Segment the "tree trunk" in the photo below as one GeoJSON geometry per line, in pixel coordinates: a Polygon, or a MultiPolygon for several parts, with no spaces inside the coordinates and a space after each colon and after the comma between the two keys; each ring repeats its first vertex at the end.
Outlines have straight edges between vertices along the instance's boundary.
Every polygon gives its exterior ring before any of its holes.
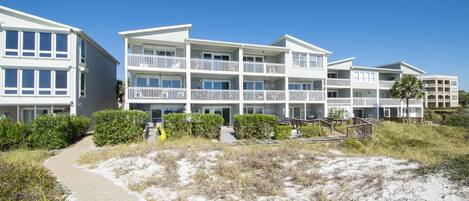
{"type": "Polygon", "coordinates": [[[407,123],[410,123],[409,106],[409,99],[406,99],[406,111],[407,123]]]}

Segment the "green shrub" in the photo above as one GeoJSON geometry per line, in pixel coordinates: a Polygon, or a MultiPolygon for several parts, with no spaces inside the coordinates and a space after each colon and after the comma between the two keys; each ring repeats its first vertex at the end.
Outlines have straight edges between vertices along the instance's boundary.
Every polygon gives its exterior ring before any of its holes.
{"type": "Polygon", "coordinates": [[[450,126],[455,126],[460,127],[469,128],[469,115],[466,115],[455,114],[451,115],[448,115],[445,117],[444,124],[450,126]]]}
{"type": "Polygon", "coordinates": [[[90,120],[88,117],[84,116],[71,116],[70,119],[71,117],[70,121],[72,129],[72,133],[74,134],[75,139],[82,137],[90,125],[90,120]]]}
{"type": "Polygon", "coordinates": [[[18,124],[15,122],[11,120],[6,118],[7,119],[0,119],[0,151],[8,150],[8,149],[21,147],[26,145],[27,128],[26,125],[22,124],[18,124]]]}
{"type": "Polygon", "coordinates": [[[104,110],[93,113],[93,117],[95,122],[95,132],[93,136],[93,141],[97,146],[110,145],[125,143],[135,142],[142,139],[143,134],[143,130],[145,126],[146,121],[149,117],[149,115],[143,111],[133,110],[128,111],[118,110],[104,110]]]}
{"type": "Polygon", "coordinates": [[[274,130],[275,125],[277,125],[278,121],[278,117],[273,115],[257,114],[245,114],[241,115],[235,115],[235,127],[234,125],[235,137],[238,139],[250,138],[263,139],[270,138],[274,130]]]}
{"type": "Polygon", "coordinates": [[[181,113],[172,113],[170,114],[166,114],[163,116],[164,124],[164,128],[169,138],[179,138],[183,136],[187,136],[192,134],[191,131],[191,124],[189,123],[189,119],[190,115],[189,114],[181,113]]]}
{"type": "Polygon", "coordinates": [[[70,117],[66,115],[56,115],[58,116],[50,115],[43,115],[38,117],[32,122],[31,127],[31,133],[28,137],[28,141],[30,146],[37,148],[49,149],[57,149],[64,148],[68,146],[72,143],[74,138],[74,134],[72,129],[70,117]]]}
{"type": "Polygon", "coordinates": [[[292,128],[288,125],[276,125],[274,131],[274,139],[278,140],[285,139],[289,139],[291,135],[292,128]]]}
{"type": "Polygon", "coordinates": [[[63,200],[65,195],[64,191],[56,180],[56,178],[50,175],[46,169],[38,165],[34,165],[27,163],[8,163],[0,159],[0,199],[3,200],[63,200]]]}
{"type": "Polygon", "coordinates": [[[345,140],[343,144],[345,148],[353,152],[358,153],[364,153],[365,150],[365,146],[358,140],[350,138],[349,138],[345,140]]]}
{"type": "Polygon", "coordinates": [[[224,120],[222,116],[217,114],[195,114],[191,115],[192,128],[191,133],[195,136],[199,136],[207,138],[218,138],[220,133],[220,129],[224,122],[224,120]]]}
{"type": "Polygon", "coordinates": [[[325,132],[323,127],[318,125],[308,125],[304,126],[301,126],[299,129],[299,130],[303,137],[309,138],[311,137],[324,136],[325,134],[325,132]]]}

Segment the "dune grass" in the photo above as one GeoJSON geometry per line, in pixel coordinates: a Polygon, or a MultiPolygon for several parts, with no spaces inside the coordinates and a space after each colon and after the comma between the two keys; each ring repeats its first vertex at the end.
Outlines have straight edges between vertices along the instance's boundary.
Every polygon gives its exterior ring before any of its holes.
{"type": "Polygon", "coordinates": [[[39,150],[21,149],[15,149],[17,150],[13,150],[4,152],[0,152],[0,160],[11,163],[18,162],[24,162],[32,164],[39,164],[43,162],[46,159],[52,156],[54,154],[51,152],[46,150],[42,150],[38,149],[39,150]]]}

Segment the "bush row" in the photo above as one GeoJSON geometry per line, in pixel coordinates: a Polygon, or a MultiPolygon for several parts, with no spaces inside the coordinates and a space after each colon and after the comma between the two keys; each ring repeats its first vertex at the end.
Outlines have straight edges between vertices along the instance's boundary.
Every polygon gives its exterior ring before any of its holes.
{"type": "Polygon", "coordinates": [[[143,139],[143,131],[145,127],[145,124],[150,115],[142,111],[134,110],[127,111],[121,110],[103,110],[93,113],[93,118],[95,122],[95,131],[93,137],[94,143],[98,146],[109,145],[113,145],[122,143],[126,143],[135,142],[143,139]]]}
{"type": "Polygon", "coordinates": [[[319,125],[305,125],[300,127],[299,130],[303,137],[308,138],[322,136],[326,135],[323,127],[319,125]]]}
{"type": "Polygon", "coordinates": [[[224,122],[224,120],[222,116],[215,114],[194,114],[174,113],[171,114],[167,114],[163,116],[164,122],[164,128],[169,138],[178,138],[189,135],[198,136],[208,138],[219,138],[220,129],[224,122]]]}
{"type": "Polygon", "coordinates": [[[16,123],[9,119],[0,119],[0,150],[4,150],[21,147],[26,147],[48,149],[60,149],[68,146],[81,137],[89,126],[90,121],[87,117],[81,116],[55,115],[43,115],[38,117],[30,124],[16,123]]]}
{"type": "Polygon", "coordinates": [[[278,117],[273,115],[259,114],[245,114],[241,115],[235,115],[235,126],[234,124],[235,137],[238,139],[250,138],[261,139],[270,139],[275,127],[278,123],[278,117]]]}
{"type": "Polygon", "coordinates": [[[446,115],[443,122],[446,125],[451,126],[455,126],[460,127],[469,128],[469,115],[459,114],[454,114],[450,115],[446,115]]]}

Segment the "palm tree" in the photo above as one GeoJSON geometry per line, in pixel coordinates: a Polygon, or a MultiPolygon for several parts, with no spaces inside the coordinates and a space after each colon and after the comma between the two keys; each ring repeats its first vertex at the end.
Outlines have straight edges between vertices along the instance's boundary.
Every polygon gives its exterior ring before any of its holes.
{"type": "Polygon", "coordinates": [[[125,93],[125,89],[123,83],[123,81],[121,80],[117,80],[115,88],[116,91],[117,101],[119,105],[119,108],[123,107],[124,103],[125,93]]]}
{"type": "Polygon", "coordinates": [[[410,122],[409,111],[409,100],[412,99],[421,99],[424,95],[423,89],[423,85],[422,81],[421,81],[414,76],[410,75],[403,75],[401,79],[395,82],[390,91],[391,95],[395,98],[398,98],[402,100],[405,100],[406,104],[406,112],[407,122],[410,122]]]}

